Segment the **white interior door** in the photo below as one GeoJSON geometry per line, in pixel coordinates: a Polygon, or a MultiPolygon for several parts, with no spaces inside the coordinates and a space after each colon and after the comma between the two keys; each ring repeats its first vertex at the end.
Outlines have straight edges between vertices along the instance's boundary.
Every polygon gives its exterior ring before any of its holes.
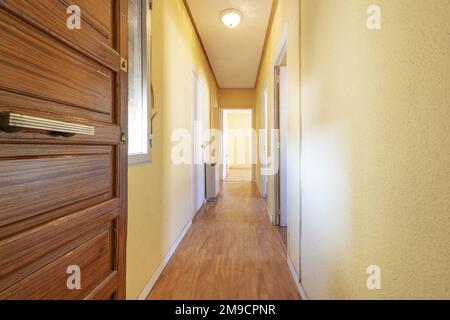
{"type": "Polygon", "coordinates": [[[192,117],[193,121],[192,125],[193,137],[193,154],[192,177],[192,216],[194,216],[200,209],[203,205],[206,197],[205,190],[205,158],[204,151],[206,147],[204,133],[208,125],[207,116],[208,118],[207,106],[209,105],[207,97],[207,88],[199,78],[194,73],[192,84],[192,117]]]}
{"type": "Polygon", "coordinates": [[[280,67],[279,101],[280,137],[280,226],[286,227],[288,223],[287,188],[287,165],[288,127],[288,80],[287,67],[280,67]]]}

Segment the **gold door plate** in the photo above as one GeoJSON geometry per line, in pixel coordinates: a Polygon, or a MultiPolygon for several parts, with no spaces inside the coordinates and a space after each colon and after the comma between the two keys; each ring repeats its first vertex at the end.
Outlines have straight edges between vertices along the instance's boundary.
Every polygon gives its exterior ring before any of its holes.
{"type": "Polygon", "coordinates": [[[125,72],[128,72],[128,61],[122,57],[121,58],[121,70],[125,72]]]}

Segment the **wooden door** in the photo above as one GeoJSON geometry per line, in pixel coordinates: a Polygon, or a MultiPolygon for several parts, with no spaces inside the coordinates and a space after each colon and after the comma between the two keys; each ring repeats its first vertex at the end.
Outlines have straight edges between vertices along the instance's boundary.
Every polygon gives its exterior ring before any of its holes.
{"type": "Polygon", "coordinates": [[[127,117],[127,0],[0,0],[0,291],[0,299],[125,299],[125,262],[127,203],[127,147],[126,143],[127,117]],[[77,5],[81,12],[80,28],[68,28],[67,19],[78,12],[69,10],[68,5],[77,5]],[[79,279],[81,287],[75,287],[79,279]]]}

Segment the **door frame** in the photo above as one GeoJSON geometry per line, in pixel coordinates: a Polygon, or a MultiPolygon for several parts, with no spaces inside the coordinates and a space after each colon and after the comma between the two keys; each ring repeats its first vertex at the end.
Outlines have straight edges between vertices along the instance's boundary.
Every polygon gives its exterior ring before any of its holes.
{"type": "MultiPolygon", "coordinates": [[[[119,301],[126,299],[126,282],[127,248],[128,203],[128,142],[122,143],[118,142],[117,147],[118,169],[118,183],[116,186],[116,192],[119,197],[120,213],[117,219],[117,224],[115,232],[118,234],[117,239],[116,259],[118,276],[118,289],[116,297],[119,301]]],[[[128,75],[127,70],[120,69],[117,74],[116,80],[116,100],[119,104],[116,109],[117,124],[121,129],[121,134],[127,137],[128,129],[128,75]]],[[[114,30],[117,41],[114,49],[127,61],[129,60],[128,53],[128,0],[119,0],[115,2],[115,10],[117,22],[114,30]]]]}
{"type": "MultiPolygon", "coordinates": [[[[272,104],[273,102],[272,116],[273,122],[272,129],[278,129],[281,133],[280,123],[279,89],[278,85],[277,85],[279,77],[279,69],[285,57],[287,57],[288,51],[288,30],[286,26],[284,31],[277,50],[273,63],[273,87],[272,104]]],[[[273,196],[272,213],[272,221],[274,225],[279,226],[281,218],[281,201],[282,195],[280,194],[281,190],[281,160],[281,134],[276,137],[277,141],[271,141],[272,149],[274,153],[272,156],[275,162],[276,160],[279,167],[277,172],[273,177],[272,192],[273,196]]],[[[288,203],[286,203],[286,209],[288,215],[288,203]]],[[[287,67],[287,72],[289,72],[288,65],[287,67]]],[[[288,148],[285,145],[283,149],[288,148]]]]}

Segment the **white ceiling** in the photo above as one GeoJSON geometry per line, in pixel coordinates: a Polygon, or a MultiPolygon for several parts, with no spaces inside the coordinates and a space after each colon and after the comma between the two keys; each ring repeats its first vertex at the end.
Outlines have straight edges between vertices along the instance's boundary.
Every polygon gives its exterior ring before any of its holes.
{"type": "Polygon", "coordinates": [[[254,88],[262,53],[272,5],[272,0],[187,0],[188,4],[195,23],[216,77],[220,88],[254,88]],[[222,11],[231,8],[238,9],[244,15],[241,23],[236,29],[231,29],[224,26],[220,19],[220,15],[222,11]]]}

